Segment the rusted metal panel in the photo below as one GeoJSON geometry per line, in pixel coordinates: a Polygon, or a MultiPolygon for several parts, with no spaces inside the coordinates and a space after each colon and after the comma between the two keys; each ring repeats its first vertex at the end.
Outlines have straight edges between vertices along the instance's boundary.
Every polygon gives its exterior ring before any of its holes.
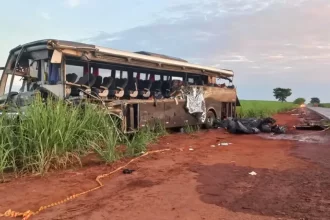
{"type": "Polygon", "coordinates": [[[139,127],[143,127],[149,124],[149,125],[153,125],[156,121],[159,121],[161,123],[165,123],[164,108],[164,104],[165,103],[161,102],[155,104],[155,102],[147,102],[143,103],[140,103],[139,106],[139,127]]]}
{"type": "Polygon", "coordinates": [[[227,88],[213,87],[204,87],[204,97],[205,99],[209,98],[215,100],[215,101],[228,102],[235,102],[236,100],[236,89],[227,88]]]}
{"type": "Polygon", "coordinates": [[[175,100],[171,100],[170,102],[166,102],[165,105],[165,109],[166,127],[181,127],[187,125],[192,125],[198,123],[198,119],[192,115],[188,113],[185,106],[187,101],[183,100],[178,100],[177,104],[175,100]]]}

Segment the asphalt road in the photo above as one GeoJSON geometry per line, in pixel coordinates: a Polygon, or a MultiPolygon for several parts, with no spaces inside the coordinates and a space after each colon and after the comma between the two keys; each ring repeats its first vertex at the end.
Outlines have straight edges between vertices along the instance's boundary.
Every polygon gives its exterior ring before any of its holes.
{"type": "Polygon", "coordinates": [[[308,107],[308,109],[309,109],[316,112],[317,113],[321,115],[330,120],[330,108],[314,107],[308,107]]]}

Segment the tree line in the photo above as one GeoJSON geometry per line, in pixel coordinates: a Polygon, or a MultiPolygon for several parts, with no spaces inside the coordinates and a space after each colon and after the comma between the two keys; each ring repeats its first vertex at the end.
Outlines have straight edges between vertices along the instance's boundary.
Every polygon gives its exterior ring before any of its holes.
{"type": "MultiPolygon", "coordinates": [[[[284,102],[286,102],[287,98],[291,96],[292,94],[292,90],[289,88],[282,88],[278,87],[273,89],[273,94],[275,98],[279,101],[284,102]]],[[[298,98],[294,100],[294,104],[302,105],[303,104],[307,101],[306,100],[305,98],[298,98]]],[[[311,97],[310,103],[314,105],[317,104],[318,106],[321,102],[319,98],[317,97],[313,97],[312,99],[311,97]]]]}

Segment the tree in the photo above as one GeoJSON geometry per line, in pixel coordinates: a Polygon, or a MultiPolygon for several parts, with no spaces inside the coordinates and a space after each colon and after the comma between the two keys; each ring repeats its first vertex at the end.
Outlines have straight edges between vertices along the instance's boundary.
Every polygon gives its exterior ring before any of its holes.
{"type": "Polygon", "coordinates": [[[295,99],[293,103],[299,105],[300,105],[304,104],[306,100],[303,98],[297,98],[296,101],[295,99]]]}
{"type": "Polygon", "coordinates": [[[320,104],[320,99],[316,97],[315,97],[311,98],[311,99],[310,103],[313,104],[320,104]]]}
{"type": "Polygon", "coordinates": [[[288,97],[292,95],[292,93],[291,89],[287,88],[276,88],[273,90],[274,96],[274,97],[280,101],[285,102],[287,98],[288,97]]]}

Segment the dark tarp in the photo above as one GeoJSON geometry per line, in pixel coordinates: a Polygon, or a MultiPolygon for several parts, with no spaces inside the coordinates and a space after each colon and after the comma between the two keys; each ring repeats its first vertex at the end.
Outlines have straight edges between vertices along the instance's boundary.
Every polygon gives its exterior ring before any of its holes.
{"type": "Polygon", "coordinates": [[[261,132],[268,133],[282,134],[286,132],[286,127],[277,125],[275,119],[271,118],[257,119],[253,118],[241,119],[235,119],[227,118],[227,119],[215,121],[215,127],[228,129],[227,130],[231,133],[236,134],[256,134],[261,132]]]}

